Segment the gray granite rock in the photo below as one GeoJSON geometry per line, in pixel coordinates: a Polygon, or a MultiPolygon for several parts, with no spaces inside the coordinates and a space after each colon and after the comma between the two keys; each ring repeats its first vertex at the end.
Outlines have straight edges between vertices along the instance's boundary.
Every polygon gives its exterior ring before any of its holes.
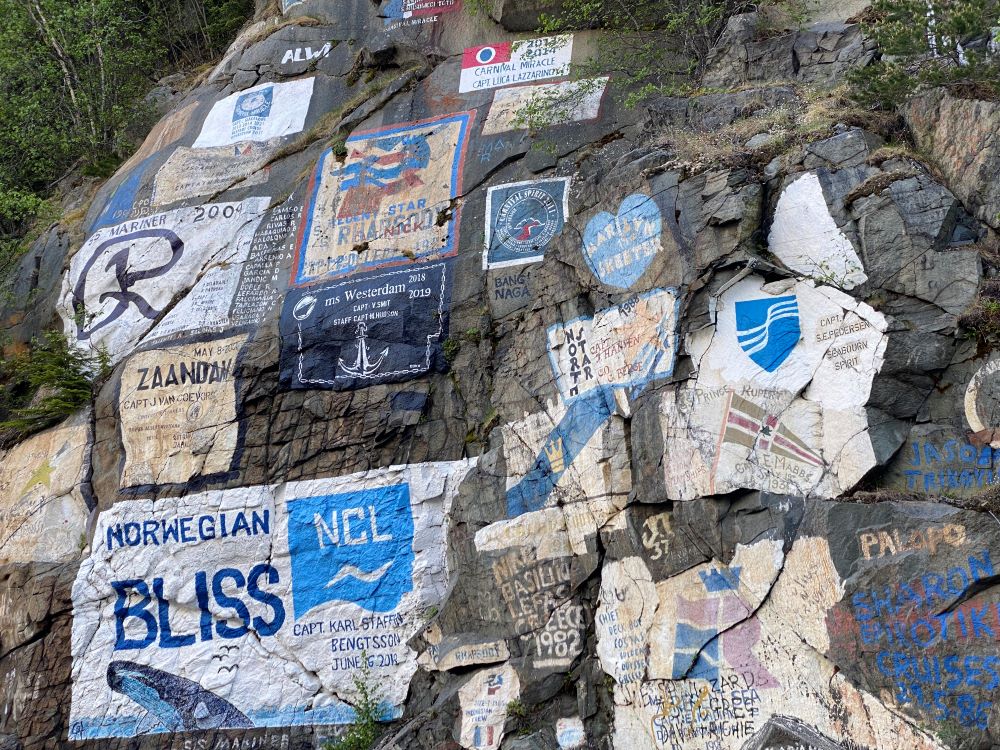
{"type": "MultiPolygon", "coordinates": [[[[0,749],[314,750],[345,736],[361,679],[390,694],[379,750],[654,748],[741,750],[992,747],[1000,736],[991,699],[997,688],[994,500],[1000,436],[1000,364],[986,341],[968,338],[960,323],[996,273],[990,251],[995,218],[992,106],[931,92],[906,114],[932,170],[864,129],[840,125],[772,160],[773,135],[749,130],[736,145],[757,155],[692,166],[673,162],[672,136],[709,137],[760,112],[803,108],[799,85],[834,86],[876,54],[857,22],[827,21],[796,30],[752,12],[728,19],[700,82],[714,93],[655,98],[639,111],[625,107],[616,81],[578,88],[561,75],[459,91],[470,56],[530,35],[543,4],[495,0],[476,13],[449,0],[257,2],[257,18],[192,92],[177,94],[169,80],[153,94],[170,108],[138,153],[98,190],[80,181],[66,205],[83,223],[49,227],[11,274],[0,318],[9,352],[49,327],[83,334],[73,297],[81,276],[100,290],[84,313],[158,325],[181,317],[192,325],[124,350],[94,394],[93,443],[82,450],[96,511],[68,564],[0,558],[0,749]],[[569,108],[527,126],[516,118],[539,91],[569,91],[569,108]],[[235,540],[234,516],[264,503],[266,532],[235,540]],[[258,205],[220,234],[186,233],[226,210],[258,205]],[[309,79],[313,94],[271,109],[278,87],[309,79]],[[294,124],[265,147],[252,134],[299,108],[294,124]],[[224,143],[212,158],[195,142],[211,117],[224,143]],[[270,93],[210,114],[225,98],[271,84],[270,93]],[[239,158],[274,147],[256,169],[238,174],[239,158]],[[168,271],[193,256],[206,261],[178,281],[168,271]],[[130,481],[140,460],[150,466],[151,484],[130,481]],[[221,663],[238,642],[239,662],[221,663]]],[[[20,449],[0,455],[0,502],[30,508],[67,454],[20,449]]],[[[599,31],[575,36],[574,64],[597,48],[599,31]]],[[[22,516],[0,507],[0,541],[22,516]]],[[[55,527],[42,502],[30,523],[55,527]]]]}

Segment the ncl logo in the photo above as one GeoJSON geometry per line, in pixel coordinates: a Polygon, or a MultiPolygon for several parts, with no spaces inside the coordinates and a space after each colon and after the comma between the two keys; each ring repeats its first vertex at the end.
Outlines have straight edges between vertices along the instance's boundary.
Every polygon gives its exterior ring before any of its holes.
{"type": "Polygon", "coordinates": [[[404,594],[412,590],[414,557],[413,546],[414,527],[408,484],[296,499],[288,502],[289,525],[288,533],[292,570],[292,592],[296,620],[317,605],[329,602],[351,602],[369,611],[389,612],[398,606],[404,594]]]}

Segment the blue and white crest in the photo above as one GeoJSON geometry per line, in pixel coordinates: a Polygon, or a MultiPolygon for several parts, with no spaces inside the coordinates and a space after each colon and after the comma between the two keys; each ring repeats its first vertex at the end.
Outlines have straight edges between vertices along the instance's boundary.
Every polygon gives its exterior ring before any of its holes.
{"type": "Polygon", "coordinates": [[[751,360],[767,372],[774,372],[789,356],[799,340],[801,333],[797,298],[793,295],[735,302],[735,309],[737,338],[741,347],[751,360]]]}
{"type": "Polygon", "coordinates": [[[273,87],[269,86],[263,89],[253,90],[239,96],[235,104],[232,117],[232,137],[248,138],[259,134],[265,121],[269,117],[273,101],[273,87]]]}
{"type": "Polygon", "coordinates": [[[398,606],[404,594],[412,590],[414,558],[413,544],[414,526],[408,484],[296,499],[288,502],[288,541],[292,567],[292,592],[296,620],[317,605],[329,602],[349,602],[373,612],[389,612],[398,606]]]}

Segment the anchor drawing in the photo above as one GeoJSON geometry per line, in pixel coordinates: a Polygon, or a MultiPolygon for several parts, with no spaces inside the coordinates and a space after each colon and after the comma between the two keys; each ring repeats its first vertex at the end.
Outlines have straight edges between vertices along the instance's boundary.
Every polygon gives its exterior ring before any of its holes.
{"type": "Polygon", "coordinates": [[[367,342],[367,325],[363,322],[359,322],[356,329],[357,347],[357,355],[354,363],[350,365],[345,362],[343,358],[339,358],[339,365],[345,374],[352,377],[367,377],[378,371],[389,352],[388,345],[373,362],[369,357],[367,342]]]}

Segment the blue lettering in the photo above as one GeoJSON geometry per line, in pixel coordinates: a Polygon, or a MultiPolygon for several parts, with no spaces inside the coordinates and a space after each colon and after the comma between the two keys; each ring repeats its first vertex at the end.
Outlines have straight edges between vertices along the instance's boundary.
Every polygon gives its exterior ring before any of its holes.
{"type": "Polygon", "coordinates": [[[983,550],[981,560],[971,555],[968,559],[969,567],[973,580],[977,581],[994,575],[994,570],[988,549],[983,550]]]}
{"type": "Polygon", "coordinates": [[[991,468],[995,454],[988,445],[983,447],[979,455],[978,465],[982,467],[991,468]]]}
{"type": "Polygon", "coordinates": [[[116,540],[119,546],[124,546],[125,543],[123,537],[122,529],[120,523],[113,528],[109,526],[107,530],[107,548],[109,551],[113,549],[112,541],[116,540]]]}
{"type": "Polygon", "coordinates": [[[907,654],[899,652],[892,652],[893,666],[893,671],[896,677],[903,676],[912,671],[910,667],[910,661],[907,654]]]}
{"type": "Polygon", "coordinates": [[[949,569],[947,576],[948,591],[955,596],[963,594],[968,588],[970,584],[970,580],[965,570],[957,567],[949,569]],[[956,589],[953,585],[953,579],[956,573],[960,582],[960,586],[956,589]]]}
{"type": "Polygon", "coordinates": [[[997,656],[986,656],[983,663],[983,668],[986,673],[990,675],[991,679],[987,684],[983,686],[983,690],[993,690],[1000,686],[1000,675],[997,671],[997,665],[1000,660],[997,656]]]}
{"type": "Polygon", "coordinates": [[[949,612],[945,612],[938,615],[931,615],[937,621],[940,629],[940,633],[942,640],[947,640],[948,636],[948,618],[951,613],[949,612]]]}
{"type": "Polygon", "coordinates": [[[910,633],[912,640],[925,649],[934,643],[935,637],[934,629],[929,620],[923,618],[913,623],[911,627],[910,633]],[[921,638],[918,631],[921,627],[925,628],[927,633],[925,638],[921,638]]]}
{"type": "Polygon", "coordinates": [[[270,534],[269,523],[269,510],[265,509],[262,516],[255,511],[252,513],[253,525],[253,534],[270,534]]]}
{"type": "Polygon", "coordinates": [[[164,543],[168,542],[172,537],[175,542],[179,541],[178,532],[178,518],[173,518],[170,523],[163,522],[163,539],[164,543]]]}
{"type": "Polygon", "coordinates": [[[925,598],[929,607],[935,596],[945,602],[946,598],[942,587],[945,581],[940,575],[934,574],[927,574],[922,577],[925,598]]]}
{"type": "Polygon", "coordinates": [[[955,655],[951,655],[944,658],[944,667],[945,671],[951,674],[952,678],[945,683],[945,689],[952,690],[963,683],[964,678],[964,674],[961,668],[958,664],[959,657],[955,655]]]}
{"type": "Polygon", "coordinates": [[[887,662],[891,662],[890,653],[884,651],[877,654],[876,661],[878,668],[883,674],[891,678],[894,674],[892,666],[887,662]]]}
{"type": "Polygon", "coordinates": [[[973,637],[986,637],[993,638],[994,634],[992,628],[985,622],[983,618],[987,610],[985,604],[979,611],[975,607],[969,606],[969,616],[971,621],[973,633],[973,637]]]}
{"type": "Polygon", "coordinates": [[[910,603],[915,607],[919,607],[922,602],[920,595],[908,584],[902,584],[900,587],[899,601],[896,603],[900,606],[910,603]]]}
{"type": "Polygon", "coordinates": [[[234,628],[230,627],[223,619],[216,623],[216,630],[219,636],[229,639],[241,637],[248,632],[251,620],[249,612],[246,606],[240,599],[229,596],[224,592],[222,582],[228,578],[235,582],[237,591],[243,588],[246,582],[245,578],[239,570],[232,568],[225,568],[220,570],[213,576],[212,589],[215,600],[221,607],[233,609],[244,625],[234,628]]]}
{"type": "Polygon", "coordinates": [[[201,639],[203,642],[212,640],[213,635],[212,626],[212,616],[209,607],[207,576],[206,571],[198,571],[195,576],[195,587],[198,604],[200,612],[199,624],[201,639]]]}
{"type": "Polygon", "coordinates": [[[968,630],[965,619],[964,613],[960,610],[956,610],[956,616],[959,622],[959,625],[962,633],[962,637],[968,637],[968,630]]]}
{"type": "Polygon", "coordinates": [[[245,513],[241,512],[237,514],[237,517],[230,533],[234,537],[240,530],[249,536],[251,534],[250,526],[246,519],[245,513]]]}
{"type": "Polygon", "coordinates": [[[979,681],[976,677],[983,672],[978,663],[981,657],[973,655],[967,655],[964,660],[964,665],[966,672],[966,684],[975,687],[979,687],[979,681]]]}
{"type": "Polygon", "coordinates": [[[945,454],[945,460],[950,463],[955,461],[957,457],[955,450],[957,443],[955,440],[949,440],[944,443],[943,449],[945,454]]]}
{"type": "Polygon", "coordinates": [[[935,718],[940,721],[948,720],[947,719],[949,715],[949,710],[944,701],[947,694],[941,691],[934,691],[933,695],[934,705],[939,711],[935,718]]]}
{"type": "Polygon", "coordinates": [[[852,604],[855,609],[855,618],[859,621],[864,621],[872,619],[876,616],[866,603],[867,595],[865,592],[856,592],[852,597],[852,604]]]}
{"type": "Polygon", "coordinates": [[[214,517],[207,515],[199,517],[198,522],[198,532],[201,539],[206,540],[214,539],[216,535],[214,517]]]}
{"type": "Polygon", "coordinates": [[[882,631],[881,625],[877,622],[861,622],[859,628],[862,642],[866,644],[870,644],[878,642],[882,631]]]}
{"type": "Polygon", "coordinates": [[[141,542],[141,530],[139,524],[135,522],[130,522],[125,524],[124,530],[126,543],[130,546],[138,546],[141,542]],[[132,533],[134,531],[134,539],[132,533]]]}
{"type": "Polygon", "coordinates": [[[135,579],[122,581],[112,581],[111,585],[117,593],[117,598],[114,610],[116,625],[116,639],[113,650],[141,649],[151,644],[156,638],[157,625],[155,619],[146,609],[151,600],[148,588],[142,580],[135,579]],[[141,639],[130,639],[125,636],[125,621],[130,617],[140,619],[146,625],[147,631],[145,636],[141,639]],[[143,598],[138,604],[128,605],[129,595],[133,589],[143,598]]]}
{"type": "Polygon", "coordinates": [[[158,577],[153,579],[153,590],[157,601],[160,637],[159,646],[167,649],[184,647],[194,644],[196,639],[194,634],[189,634],[177,636],[173,635],[169,621],[169,604],[163,593],[163,579],[158,577]]]}
{"type": "Polygon", "coordinates": [[[274,584],[279,582],[279,575],[277,570],[268,564],[259,564],[250,571],[247,582],[247,592],[251,598],[271,608],[274,612],[274,618],[269,622],[258,616],[253,619],[253,627],[261,637],[273,635],[281,628],[285,618],[285,612],[282,600],[275,594],[261,590],[258,585],[258,580],[262,575],[267,574],[267,584],[274,584]]]}
{"type": "Polygon", "coordinates": [[[890,589],[887,587],[885,591],[886,595],[884,599],[879,597],[878,592],[872,590],[871,594],[874,605],[876,616],[881,616],[883,610],[890,615],[895,615],[895,609],[892,600],[892,595],[890,589]]]}

